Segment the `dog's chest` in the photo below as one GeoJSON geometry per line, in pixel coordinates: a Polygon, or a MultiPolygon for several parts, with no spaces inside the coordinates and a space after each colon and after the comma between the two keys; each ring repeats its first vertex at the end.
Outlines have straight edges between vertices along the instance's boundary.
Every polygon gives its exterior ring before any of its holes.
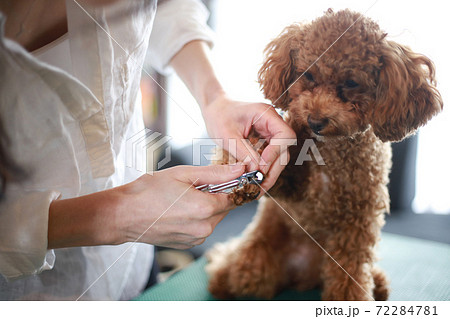
{"type": "Polygon", "coordinates": [[[303,241],[291,241],[289,250],[286,255],[286,261],[284,265],[284,270],[289,281],[287,284],[292,287],[297,288],[301,290],[310,289],[316,286],[320,281],[320,265],[323,257],[323,253],[317,245],[311,241],[307,239],[303,241]]]}
{"type": "Polygon", "coordinates": [[[331,219],[341,220],[358,213],[373,203],[386,202],[384,189],[387,183],[390,159],[390,145],[385,145],[373,136],[371,132],[367,132],[367,136],[362,136],[358,139],[337,141],[331,143],[326,141],[316,141],[316,153],[321,157],[321,162],[315,160],[317,155],[311,156],[311,160],[299,166],[291,162],[289,172],[290,183],[283,190],[284,199],[289,205],[298,219],[307,228],[314,228],[323,229],[331,219]],[[300,181],[297,183],[291,182],[294,178],[300,181]],[[296,184],[297,188],[289,187],[296,184]]]}

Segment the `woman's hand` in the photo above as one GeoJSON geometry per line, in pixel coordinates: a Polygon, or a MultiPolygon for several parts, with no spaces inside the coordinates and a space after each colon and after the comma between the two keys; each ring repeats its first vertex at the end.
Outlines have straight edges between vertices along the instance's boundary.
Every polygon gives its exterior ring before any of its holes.
{"type": "Polygon", "coordinates": [[[254,170],[258,169],[267,175],[262,187],[265,190],[270,189],[274,184],[282,171],[289,160],[288,146],[294,143],[296,136],[294,132],[283,120],[271,106],[263,103],[250,103],[234,101],[222,93],[208,105],[202,108],[203,114],[208,132],[211,137],[223,139],[223,148],[240,161],[245,163],[249,166],[249,170],[254,170]],[[252,148],[247,138],[251,130],[256,131],[261,138],[266,140],[268,145],[263,151],[261,156],[252,148]]]}
{"type": "Polygon", "coordinates": [[[209,135],[213,138],[222,139],[224,148],[240,161],[250,158],[250,170],[259,169],[266,174],[266,179],[261,186],[266,190],[272,187],[288,161],[287,146],[291,145],[296,136],[292,129],[288,126],[271,106],[263,103],[249,103],[232,101],[225,93],[215,74],[209,58],[209,50],[206,44],[201,41],[192,41],[185,45],[171,60],[171,64],[177,73],[187,86],[200,105],[209,135]],[[252,129],[258,132],[261,137],[266,139],[269,144],[263,152],[261,158],[258,153],[253,150],[247,142],[243,141],[252,129]],[[230,139],[235,140],[237,147],[233,147],[234,140],[229,144],[230,139]]]}
{"type": "Polygon", "coordinates": [[[144,175],[135,181],[125,185],[105,191],[71,199],[59,200],[54,201],[50,208],[48,239],[48,249],[68,247],[118,244],[137,241],[162,246],[180,249],[189,248],[202,243],[212,232],[216,226],[234,206],[226,194],[209,194],[196,190],[194,186],[205,184],[215,184],[225,182],[236,178],[244,173],[244,165],[230,165],[199,167],[180,166],[156,172],[152,175],[144,175]]]}
{"type": "Polygon", "coordinates": [[[221,165],[202,167],[180,166],[156,172],[153,176],[145,175],[134,182],[118,188],[124,199],[123,214],[125,229],[126,241],[134,241],[145,242],[160,246],[182,249],[200,245],[212,232],[216,226],[226,215],[229,211],[235,207],[226,194],[209,194],[196,190],[193,186],[222,183],[236,178],[245,172],[243,165],[221,165]]]}

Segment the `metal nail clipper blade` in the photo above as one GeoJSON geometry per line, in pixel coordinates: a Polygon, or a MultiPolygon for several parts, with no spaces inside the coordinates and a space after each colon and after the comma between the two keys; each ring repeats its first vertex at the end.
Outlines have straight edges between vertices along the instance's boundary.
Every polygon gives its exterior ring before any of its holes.
{"type": "Polygon", "coordinates": [[[232,192],[236,189],[242,187],[247,184],[261,184],[264,179],[263,174],[259,171],[251,171],[253,172],[246,173],[235,179],[228,182],[223,183],[219,184],[206,184],[198,186],[195,188],[201,191],[211,193],[225,193],[227,194],[232,192]]]}

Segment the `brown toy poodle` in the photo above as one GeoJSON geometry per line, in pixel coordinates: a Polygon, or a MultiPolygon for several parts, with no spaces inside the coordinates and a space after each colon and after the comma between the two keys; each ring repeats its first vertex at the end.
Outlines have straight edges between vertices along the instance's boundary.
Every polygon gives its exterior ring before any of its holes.
{"type": "Polygon", "coordinates": [[[227,243],[216,246],[209,254],[210,262],[207,268],[210,278],[209,290],[216,298],[231,299],[241,296],[253,296],[269,299],[285,288],[305,290],[321,286],[323,300],[387,300],[389,291],[388,283],[384,273],[373,265],[376,260],[374,249],[379,239],[385,213],[389,211],[388,176],[391,164],[391,142],[401,140],[414,132],[442,109],[444,103],[435,87],[435,72],[433,63],[426,57],[390,40],[374,21],[350,10],[335,12],[328,10],[323,16],[308,24],[292,24],[267,46],[265,61],[259,73],[259,80],[265,96],[277,107],[285,111],[285,120],[297,133],[297,145],[290,147],[290,162],[273,188],[260,201],[257,214],[242,236],[227,243]],[[306,161],[299,165],[298,157],[305,141],[313,141],[324,162],[306,161]]]}

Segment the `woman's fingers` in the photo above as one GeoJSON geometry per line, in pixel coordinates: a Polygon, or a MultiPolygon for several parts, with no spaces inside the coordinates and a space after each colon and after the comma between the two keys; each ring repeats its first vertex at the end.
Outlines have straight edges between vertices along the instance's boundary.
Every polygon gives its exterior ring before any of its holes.
{"type": "Polygon", "coordinates": [[[226,182],[234,179],[238,177],[243,174],[245,170],[245,165],[239,164],[222,165],[200,166],[190,166],[176,167],[176,179],[183,182],[188,183],[195,184],[196,186],[204,184],[218,184],[226,182]]]}

